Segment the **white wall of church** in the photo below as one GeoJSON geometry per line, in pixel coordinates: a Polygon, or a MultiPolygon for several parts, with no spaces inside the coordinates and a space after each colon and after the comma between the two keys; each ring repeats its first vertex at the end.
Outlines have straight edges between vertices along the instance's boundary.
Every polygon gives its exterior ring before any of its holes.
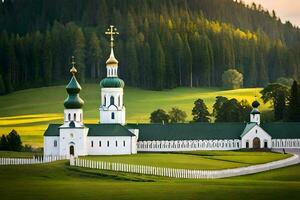
{"type": "Polygon", "coordinates": [[[270,135],[263,130],[260,126],[256,125],[246,134],[242,137],[242,148],[253,148],[253,142],[255,138],[259,138],[260,142],[260,148],[272,148],[272,139],[270,135]],[[266,147],[265,145],[266,143],[266,147]]]}
{"type": "Polygon", "coordinates": [[[50,155],[54,156],[58,156],[59,154],[59,136],[45,136],[44,139],[44,155],[46,156],[50,156],[50,155]]]}
{"type": "Polygon", "coordinates": [[[235,150],[240,149],[241,145],[241,141],[238,139],[233,139],[231,140],[185,140],[163,141],[139,141],[137,145],[137,150],[141,152],[168,152],[185,151],[206,150],[235,150]]]}
{"type": "Polygon", "coordinates": [[[107,137],[102,136],[100,137],[88,137],[87,142],[88,155],[118,155],[133,154],[137,153],[135,148],[133,148],[137,145],[136,142],[136,137],[126,136],[105,136],[107,137]]]}
{"type": "Polygon", "coordinates": [[[60,137],[59,141],[60,145],[60,150],[59,155],[64,156],[69,156],[70,154],[70,147],[73,146],[74,148],[74,156],[80,156],[87,155],[87,149],[86,145],[87,139],[88,128],[72,128],[74,129],[68,128],[61,128],[60,131],[60,137]]]}

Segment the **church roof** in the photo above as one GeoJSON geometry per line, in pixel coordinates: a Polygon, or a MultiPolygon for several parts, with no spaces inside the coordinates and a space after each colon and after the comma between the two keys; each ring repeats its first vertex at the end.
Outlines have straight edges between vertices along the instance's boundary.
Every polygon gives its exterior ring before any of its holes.
{"type": "MultiPolygon", "coordinates": [[[[128,129],[123,126],[119,124],[85,124],[85,128],[89,128],[88,135],[89,136],[134,136],[134,134],[128,130],[128,129]]],[[[59,136],[59,129],[61,125],[62,124],[49,124],[49,125],[47,129],[44,134],[44,136],[59,136]]],[[[67,127],[63,127],[61,128],[65,128],[67,127]]],[[[80,127],[78,128],[83,128],[81,127],[80,127]]]]}
{"type": "Polygon", "coordinates": [[[86,127],[89,128],[88,136],[133,136],[135,135],[131,132],[125,127],[119,124],[85,124],[86,127]]]}
{"type": "MultiPolygon", "coordinates": [[[[125,126],[118,124],[84,124],[89,129],[88,136],[134,136],[134,134],[127,129],[139,129],[139,141],[171,140],[204,140],[239,139],[256,125],[256,123],[202,123],[183,123],[179,124],[128,124],[125,126]]],[[[275,123],[266,123],[259,125],[274,139],[289,139],[300,138],[300,123],[292,122],[279,122],[275,123]]],[[[62,124],[50,124],[44,134],[44,136],[59,136],[59,129],[62,124]]]]}
{"type": "Polygon", "coordinates": [[[300,123],[298,122],[274,122],[272,123],[267,123],[261,124],[261,126],[267,133],[271,135],[272,139],[291,139],[300,138],[300,123]]]}
{"type": "Polygon", "coordinates": [[[44,136],[59,136],[59,127],[62,125],[60,124],[49,124],[47,129],[46,130],[44,134],[44,136]]]}
{"type": "Polygon", "coordinates": [[[241,138],[242,137],[246,134],[254,127],[258,124],[256,123],[247,123],[246,127],[244,129],[243,133],[241,134],[241,138]]]}
{"type": "Polygon", "coordinates": [[[216,139],[214,140],[223,139],[239,139],[246,125],[245,123],[185,123],[179,124],[128,124],[127,127],[130,128],[134,128],[139,129],[139,141],[169,140],[209,140],[216,139]]]}

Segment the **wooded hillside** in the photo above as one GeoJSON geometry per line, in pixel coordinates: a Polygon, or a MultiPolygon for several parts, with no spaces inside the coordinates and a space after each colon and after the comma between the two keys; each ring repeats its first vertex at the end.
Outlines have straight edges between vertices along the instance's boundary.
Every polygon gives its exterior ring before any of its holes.
{"type": "Polygon", "coordinates": [[[27,0],[5,0],[0,6],[0,93],[6,93],[20,89],[66,83],[69,72],[71,56],[75,55],[81,82],[97,82],[106,75],[105,70],[105,62],[108,56],[109,50],[108,40],[104,33],[110,24],[114,24],[121,33],[117,39],[115,54],[120,63],[119,75],[128,85],[157,90],[182,86],[220,86],[223,72],[230,68],[235,68],[244,75],[244,87],[264,86],[280,77],[290,77],[296,79],[300,78],[300,30],[289,23],[283,24],[273,11],[268,12],[258,5],[246,6],[241,2],[235,2],[231,0],[162,0],[158,1],[146,0],[55,0],[49,1],[27,0]]]}

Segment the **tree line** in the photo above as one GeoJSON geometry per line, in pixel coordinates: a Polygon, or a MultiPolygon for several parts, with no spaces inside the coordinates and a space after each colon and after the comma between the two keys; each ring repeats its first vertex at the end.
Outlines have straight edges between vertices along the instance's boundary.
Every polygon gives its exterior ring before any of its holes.
{"type": "Polygon", "coordinates": [[[189,0],[139,1],[133,0],[111,1],[105,0],[71,1],[12,1],[8,0],[0,4],[0,24],[2,28],[0,35],[0,93],[2,94],[25,88],[64,84],[69,74],[70,61],[71,55],[75,56],[81,82],[97,82],[106,75],[105,70],[105,62],[109,53],[108,39],[103,35],[109,24],[113,24],[119,29],[120,35],[116,42],[115,54],[120,63],[119,76],[124,79],[127,85],[148,89],[159,90],[182,86],[197,87],[210,87],[221,86],[223,73],[229,69],[235,69],[243,75],[243,85],[247,87],[266,86],[269,82],[273,82],[280,77],[290,77],[294,79],[299,79],[300,65],[300,34],[299,29],[288,23],[283,24],[274,12],[270,13],[258,5],[247,6],[242,2],[234,2],[230,0],[189,0]]]}
{"type": "MultiPolygon", "coordinates": [[[[270,102],[272,107],[274,116],[271,120],[272,121],[300,122],[300,86],[297,81],[292,81],[285,79],[280,79],[276,82],[268,85],[260,92],[262,96],[261,97],[264,103],[270,102]]],[[[217,96],[214,104],[212,113],[209,112],[205,103],[202,99],[198,99],[194,102],[194,106],[192,110],[193,122],[249,122],[249,115],[252,109],[252,108],[247,100],[243,100],[239,101],[235,98],[229,99],[222,96],[217,96]]],[[[162,109],[157,109],[150,114],[150,123],[182,123],[186,122],[187,114],[178,108],[174,107],[168,113],[162,109]]],[[[266,121],[266,118],[261,120],[266,121]]]]}

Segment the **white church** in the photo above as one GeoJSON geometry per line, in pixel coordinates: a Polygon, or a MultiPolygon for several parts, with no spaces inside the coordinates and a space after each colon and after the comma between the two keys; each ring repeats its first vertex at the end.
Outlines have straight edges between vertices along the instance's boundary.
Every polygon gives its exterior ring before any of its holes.
{"type": "Polygon", "coordinates": [[[300,123],[289,123],[285,122],[273,123],[261,123],[260,119],[259,104],[256,100],[252,103],[253,109],[250,114],[250,123],[190,123],[168,124],[126,124],[125,109],[123,98],[124,81],[118,77],[118,62],[114,55],[113,47],[114,35],[119,34],[112,25],[106,34],[110,35],[110,44],[111,50],[110,55],[106,63],[107,73],[107,77],[100,82],[101,90],[101,103],[99,108],[100,124],[84,124],[83,119],[83,109],[84,101],[80,98],[79,94],[81,87],[75,76],[77,72],[74,61],[70,71],[72,75],[71,79],[66,88],[68,96],[64,103],[64,122],[61,124],[50,124],[44,134],[44,155],[61,156],[110,155],[116,155],[135,154],[138,152],[168,152],[183,151],[206,150],[235,150],[247,148],[253,148],[257,149],[262,148],[300,148],[300,123]]]}

